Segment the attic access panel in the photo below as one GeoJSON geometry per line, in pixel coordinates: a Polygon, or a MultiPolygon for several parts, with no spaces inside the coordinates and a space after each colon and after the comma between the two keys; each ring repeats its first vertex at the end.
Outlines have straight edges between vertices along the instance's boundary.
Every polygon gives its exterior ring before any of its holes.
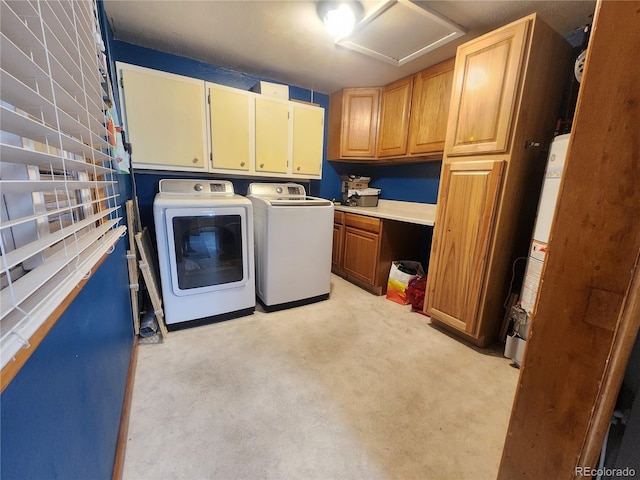
{"type": "Polygon", "coordinates": [[[337,44],[393,65],[399,66],[409,62],[465,34],[466,30],[462,27],[425,6],[422,2],[416,2],[412,0],[388,0],[361,21],[351,34],[336,41],[337,44]]]}

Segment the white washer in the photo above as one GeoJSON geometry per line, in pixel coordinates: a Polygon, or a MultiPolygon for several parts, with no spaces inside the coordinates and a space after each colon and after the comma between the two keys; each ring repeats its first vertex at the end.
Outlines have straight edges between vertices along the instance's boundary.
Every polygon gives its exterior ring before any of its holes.
{"type": "Polygon", "coordinates": [[[255,309],[255,290],[252,203],[244,197],[234,194],[232,182],[224,181],[162,179],[154,203],[154,216],[165,320],[169,329],[174,329],[217,321],[253,313],[255,309]]]}
{"type": "Polygon", "coordinates": [[[330,291],[331,265],[333,234],[334,210],[332,202],[319,198],[307,196],[303,185],[291,183],[253,183],[249,185],[248,196],[254,207],[254,225],[256,256],[256,285],[257,295],[267,310],[276,310],[327,299],[330,291]]]}

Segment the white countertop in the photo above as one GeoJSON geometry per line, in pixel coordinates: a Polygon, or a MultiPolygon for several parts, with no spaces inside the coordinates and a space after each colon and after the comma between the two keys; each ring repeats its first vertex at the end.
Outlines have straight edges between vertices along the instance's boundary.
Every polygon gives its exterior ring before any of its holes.
{"type": "Polygon", "coordinates": [[[423,203],[387,200],[379,199],[377,207],[361,207],[341,205],[334,205],[335,210],[350,213],[411,223],[430,226],[434,225],[436,210],[436,205],[423,203]]]}

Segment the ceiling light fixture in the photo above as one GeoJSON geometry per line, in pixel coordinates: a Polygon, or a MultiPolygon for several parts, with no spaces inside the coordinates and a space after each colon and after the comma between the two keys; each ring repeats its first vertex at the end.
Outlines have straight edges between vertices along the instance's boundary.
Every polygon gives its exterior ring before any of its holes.
{"type": "Polygon", "coordinates": [[[352,32],[357,22],[361,21],[363,14],[363,8],[359,1],[319,1],[317,7],[318,16],[322,19],[329,33],[332,37],[339,38],[346,36],[352,32]]]}

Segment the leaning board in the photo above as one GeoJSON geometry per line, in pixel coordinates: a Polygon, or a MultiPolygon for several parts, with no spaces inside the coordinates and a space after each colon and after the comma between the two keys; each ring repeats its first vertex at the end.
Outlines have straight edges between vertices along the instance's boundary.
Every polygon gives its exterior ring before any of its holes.
{"type": "Polygon", "coordinates": [[[167,338],[168,332],[164,320],[161,298],[158,287],[159,284],[153,260],[153,254],[151,248],[151,242],[149,236],[148,230],[146,227],[140,232],[136,233],[135,237],[140,257],[139,265],[142,272],[149,295],[163,340],[167,338]]]}
{"type": "Polygon", "coordinates": [[[127,225],[129,244],[129,248],[127,252],[127,256],[129,275],[129,285],[130,291],[134,325],[134,334],[138,336],[140,323],[139,297],[139,274],[136,248],[135,233],[139,231],[136,227],[137,223],[135,220],[134,205],[133,199],[126,202],[127,225]]]}

